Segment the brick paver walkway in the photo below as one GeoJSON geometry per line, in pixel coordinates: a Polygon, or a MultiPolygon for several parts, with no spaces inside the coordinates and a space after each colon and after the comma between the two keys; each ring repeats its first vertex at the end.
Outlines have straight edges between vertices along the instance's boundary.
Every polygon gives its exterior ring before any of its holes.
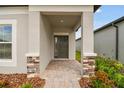
{"type": "Polygon", "coordinates": [[[50,63],[47,67],[43,74],[42,73],[42,78],[46,79],[45,89],[46,88],[80,88],[80,86],[78,82],[79,78],[80,80],[81,74],[80,76],[81,65],[80,63],[74,60],[63,60],[59,61],[61,60],[56,60],[55,62],[55,60],[51,62],[50,63]]]}

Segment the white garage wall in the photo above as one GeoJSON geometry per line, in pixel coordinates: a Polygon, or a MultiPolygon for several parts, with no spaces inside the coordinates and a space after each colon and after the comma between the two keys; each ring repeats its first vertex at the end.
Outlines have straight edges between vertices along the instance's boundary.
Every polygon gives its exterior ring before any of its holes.
{"type": "Polygon", "coordinates": [[[107,57],[114,58],[115,60],[115,28],[113,27],[110,27],[106,28],[100,31],[96,32],[95,33],[94,39],[95,41],[95,53],[98,53],[98,55],[103,55],[107,57]]]}

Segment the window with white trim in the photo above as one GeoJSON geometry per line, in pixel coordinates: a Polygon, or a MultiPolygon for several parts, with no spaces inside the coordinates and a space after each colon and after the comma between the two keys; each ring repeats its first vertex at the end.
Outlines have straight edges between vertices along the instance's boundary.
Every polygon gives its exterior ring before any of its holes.
{"type": "Polygon", "coordinates": [[[12,59],[12,24],[0,24],[0,59],[12,59]]]}
{"type": "Polygon", "coordinates": [[[16,64],[16,20],[12,19],[7,19],[9,20],[0,20],[0,66],[15,66],[16,64]]]}

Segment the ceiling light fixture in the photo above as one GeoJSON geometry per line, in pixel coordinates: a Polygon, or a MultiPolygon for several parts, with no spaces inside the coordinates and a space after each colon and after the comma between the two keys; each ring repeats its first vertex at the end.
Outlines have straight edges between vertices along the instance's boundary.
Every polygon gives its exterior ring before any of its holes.
{"type": "Polygon", "coordinates": [[[65,20],[60,20],[61,23],[65,22],[63,21],[65,20]]]}

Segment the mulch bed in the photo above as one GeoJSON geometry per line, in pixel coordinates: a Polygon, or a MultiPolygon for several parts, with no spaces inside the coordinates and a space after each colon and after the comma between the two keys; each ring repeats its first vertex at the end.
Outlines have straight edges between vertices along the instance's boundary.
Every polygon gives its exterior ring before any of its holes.
{"type": "Polygon", "coordinates": [[[81,78],[79,81],[80,87],[83,88],[92,88],[90,87],[91,83],[91,80],[88,78],[81,78]]]}
{"type": "Polygon", "coordinates": [[[0,84],[3,83],[5,83],[5,86],[8,88],[18,88],[23,84],[28,83],[26,82],[33,84],[31,85],[35,88],[40,88],[44,87],[45,83],[45,80],[40,78],[40,77],[27,78],[27,74],[0,74],[0,84]]]}

